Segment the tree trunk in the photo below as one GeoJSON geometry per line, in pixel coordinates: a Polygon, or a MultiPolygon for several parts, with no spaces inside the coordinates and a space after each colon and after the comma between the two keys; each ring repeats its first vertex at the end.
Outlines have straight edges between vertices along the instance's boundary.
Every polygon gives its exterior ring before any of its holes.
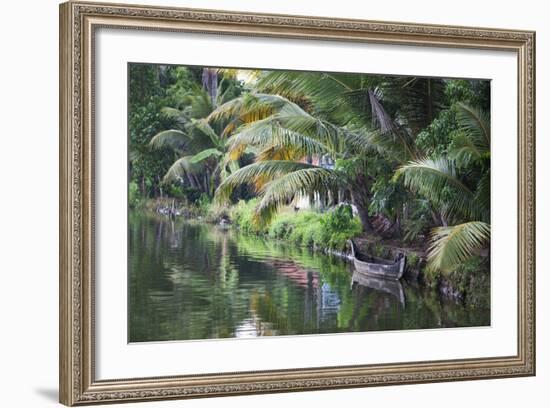
{"type": "Polygon", "coordinates": [[[359,217],[361,221],[364,232],[372,232],[373,228],[369,218],[368,209],[368,201],[364,195],[355,191],[351,191],[352,202],[356,207],[359,217]]]}
{"type": "MultiPolygon", "coordinates": [[[[186,172],[185,174],[191,188],[196,188],[196,183],[194,179],[190,174],[186,172]]],[[[183,185],[183,182],[182,183],[183,185]]]]}
{"type": "Polygon", "coordinates": [[[364,233],[365,232],[373,232],[373,228],[369,218],[368,209],[366,209],[356,205],[359,217],[361,221],[364,233]]]}
{"type": "Polygon", "coordinates": [[[163,198],[163,195],[162,182],[160,178],[160,176],[157,176],[158,183],[158,187],[160,196],[160,198],[163,198]]]}
{"type": "Polygon", "coordinates": [[[145,179],[142,175],[141,180],[140,186],[141,188],[141,193],[142,197],[146,197],[146,190],[145,183],[145,179]]]}
{"type": "Polygon", "coordinates": [[[209,95],[211,100],[212,106],[215,106],[217,97],[218,78],[218,74],[217,70],[210,68],[203,68],[202,79],[202,83],[203,87],[209,95]]]}

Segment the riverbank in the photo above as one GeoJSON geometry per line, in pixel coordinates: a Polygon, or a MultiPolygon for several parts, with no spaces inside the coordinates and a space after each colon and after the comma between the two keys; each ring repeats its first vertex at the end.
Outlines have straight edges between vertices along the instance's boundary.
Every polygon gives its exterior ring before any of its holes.
{"type": "Polygon", "coordinates": [[[202,204],[199,200],[196,204],[191,204],[185,200],[178,199],[170,197],[156,197],[158,198],[139,200],[134,202],[131,209],[144,212],[156,213],[161,215],[179,217],[190,220],[192,219],[203,218],[208,214],[209,208],[209,203],[205,201],[202,204]]]}
{"type": "Polygon", "coordinates": [[[490,275],[489,266],[485,259],[474,257],[449,274],[426,269],[426,254],[421,245],[413,243],[404,245],[400,242],[362,233],[360,221],[353,216],[349,207],[343,206],[324,213],[302,210],[297,212],[290,209],[277,214],[269,225],[262,226],[254,222],[254,208],[257,203],[253,200],[247,202],[242,201],[228,211],[228,216],[237,228],[245,232],[285,241],[296,245],[305,246],[317,251],[345,257],[349,256],[348,240],[353,238],[361,251],[386,259],[394,259],[399,252],[406,256],[406,279],[435,290],[445,297],[475,307],[490,307],[490,275]]]}
{"type": "Polygon", "coordinates": [[[490,307],[490,272],[487,259],[474,257],[455,270],[447,274],[426,269],[426,251],[417,243],[405,244],[400,241],[362,234],[360,221],[352,215],[350,207],[344,206],[322,213],[303,209],[298,211],[289,208],[276,214],[269,224],[258,223],[255,218],[254,208],[257,204],[257,200],[242,201],[230,207],[218,207],[206,202],[193,205],[170,198],[159,198],[142,202],[139,209],[164,215],[182,218],[188,221],[196,220],[217,224],[221,222],[226,226],[231,226],[247,234],[260,236],[273,240],[283,241],[296,246],[307,247],[314,251],[349,258],[348,240],[353,238],[361,251],[392,260],[398,253],[402,253],[407,257],[405,278],[409,281],[434,290],[444,297],[471,306],[490,307]]]}

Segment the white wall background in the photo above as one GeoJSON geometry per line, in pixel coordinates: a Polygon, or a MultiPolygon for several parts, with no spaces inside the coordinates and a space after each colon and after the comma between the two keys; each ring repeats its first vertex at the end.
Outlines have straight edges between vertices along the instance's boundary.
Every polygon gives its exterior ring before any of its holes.
{"type": "MultiPolygon", "coordinates": [[[[39,407],[56,405],[58,368],[57,316],[58,188],[58,0],[27,0],[18,2],[4,2],[0,16],[0,319],[1,328],[0,343],[1,405],[9,407],[39,407]]],[[[545,246],[550,246],[550,217],[545,210],[550,192],[544,175],[550,174],[550,161],[544,155],[550,151],[550,118],[546,113],[550,107],[549,80],[543,73],[550,72],[550,29],[545,2],[526,0],[521,2],[465,0],[459,2],[390,0],[383,2],[362,2],[355,0],[341,0],[323,3],[315,0],[279,0],[272,2],[245,0],[133,0],[134,3],[151,3],[206,8],[370,19],[525,29],[537,30],[537,94],[538,253],[544,255],[545,246]]],[[[549,356],[550,330],[545,314],[550,308],[550,297],[545,293],[550,284],[549,274],[550,262],[539,257],[537,278],[538,374],[535,378],[512,379],[358,389],[150,403],[135,406],[183,407],[252,406],[278,407],[290,404],[325,407],[347,404],[422,407],[455,407],[491,405],[503,407],[526,406],[534,407],[547,406],[545,388],[550,382],[550,360],[549,356]]]]}

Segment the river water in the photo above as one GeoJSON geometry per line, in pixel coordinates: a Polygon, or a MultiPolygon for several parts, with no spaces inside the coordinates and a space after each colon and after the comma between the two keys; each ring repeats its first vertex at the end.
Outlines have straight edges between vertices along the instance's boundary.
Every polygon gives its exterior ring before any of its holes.
{"type": "Polygon", "coordinates": [[[392,282],[361,278],[355,275],[351,264],[341,259],[317,253],[285,243],[259,238],[205,223],[195,222],[191,223],[132,212],[129,218],[128,248],[129,282],[129,342],[136,342],[308,334],[407,329],[482,326],[490,324],[490,310],[467,307],[442,298],[435,292],[404,282],[392,282]]]}

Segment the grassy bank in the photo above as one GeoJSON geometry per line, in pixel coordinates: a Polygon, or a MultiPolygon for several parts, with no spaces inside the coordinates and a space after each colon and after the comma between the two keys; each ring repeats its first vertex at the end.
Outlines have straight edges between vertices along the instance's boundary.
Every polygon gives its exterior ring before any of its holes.
{"type": "Polygon", "coordinates": [[[291,209],[279,212],[267,226],[256,221],[254,208],[257,204],[256,200],[242,201],[228,210],[228,214],[233,224],[243,231],[249,233],[268,236],[269,238],[284,240],[296,245],[309,247],[315,249],[327,249],[341,251],[345,248],[347,240],[360,234],[361,230],[360,220],[353,216],[350,206],[340,206],[324,213],[305,210],[295,211],[291,209]]]}

